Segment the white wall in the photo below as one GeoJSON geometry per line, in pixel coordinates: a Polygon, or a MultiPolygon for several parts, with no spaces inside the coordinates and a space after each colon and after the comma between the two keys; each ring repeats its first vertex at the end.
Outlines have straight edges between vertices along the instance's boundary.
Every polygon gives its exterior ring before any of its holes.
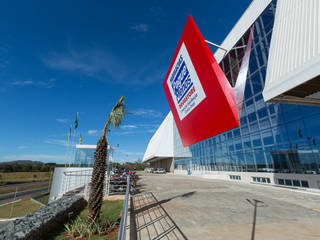
{"type": "Polygon", "coordinates": [[[83,186],[91,181],[92,168],[91,168],[72,167],[74,168],[55,168],[53,178],[51,185],[50,195],[49,198],[49,202],[53,201],[60,197],[65,193],[69,191],[73,190],[79,187],[83,186]]]}

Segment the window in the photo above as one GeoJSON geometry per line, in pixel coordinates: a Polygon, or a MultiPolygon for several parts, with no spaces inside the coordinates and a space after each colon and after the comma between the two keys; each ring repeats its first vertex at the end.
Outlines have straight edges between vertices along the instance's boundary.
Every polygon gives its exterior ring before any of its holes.
{"type": "Polygon", "coordinates": [[[292,180],[288,179],[285,179],[285,185],[292,186],[292,180]]]}
{"type": "Polygon", "coordinates": [[[250,114],[249,113],[248,118],[249,122],[252,122],[257,120],[255,112],[254,112],[250,114]]]}
{"type": "Polygon", "coordinates": [[[232,180],[241,180],[241,176],[235,175],[229,175],[229,178],[232,180]]]}
{"type": "Polygon", "coordinates": [[[284,185],[284,180],[282,179],[278,179],[278,184],[280,185],[284,185]]]}
{"type": "Polygon", "coordinates": [[[300,181],[298,180],[293,180],[293,186],[301,187],[300,186],[300,181]]]}
{"type": "Polygon", "coordinates": [[[252,177],[252,181],[254,182],[263,183],[271,183],[270,178],[258,177],[252,177]]]}
{"type": "Polygon", "coordinates": [[[302,187],[309,188],[309,186],[308,181],[306,181],[302,180],[301,183],[302,187]]]}
{"type": "Polygon", "coordinates": [[[263,108],[258,111],[258,115],[260,119],[265,117],[266,115],[267,117],[267,113],[266,108],[263,108]]]}

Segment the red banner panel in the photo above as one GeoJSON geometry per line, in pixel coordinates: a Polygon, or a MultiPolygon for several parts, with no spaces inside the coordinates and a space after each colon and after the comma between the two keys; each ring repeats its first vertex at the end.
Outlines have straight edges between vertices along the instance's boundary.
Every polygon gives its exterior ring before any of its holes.
{"type": "Polygon", "coordinates": [[[191,16],[189,16],[176,50],[164,82],[163,87],[176,123],[182,142],[185,147],[231,129],[239,126],[234,91],[222,70],[218,64],[191,16]]]}

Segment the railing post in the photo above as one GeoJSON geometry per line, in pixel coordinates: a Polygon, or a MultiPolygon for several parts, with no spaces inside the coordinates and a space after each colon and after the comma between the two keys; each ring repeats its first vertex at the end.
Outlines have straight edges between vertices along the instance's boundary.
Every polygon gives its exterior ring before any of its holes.
{"type": "Polygon", "coordinates": [[[127,181],[126,192],[124,201],[123,206],[123,210],[120,225],[118,235],[118,240],[123,240],[125,239],[126,229],[126,224],[128,208],[128,200],[130,192],[130,175],[127,176],[127,181]]]}

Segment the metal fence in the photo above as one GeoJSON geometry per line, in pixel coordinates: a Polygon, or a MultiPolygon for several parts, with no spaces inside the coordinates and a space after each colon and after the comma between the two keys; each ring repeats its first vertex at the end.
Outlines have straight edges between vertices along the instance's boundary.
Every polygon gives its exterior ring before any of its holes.
{"type": "Polygon", "coordinates": [[[118,240],[124,240],[126,236],[126,224],[127,220],[128,206],[130,194],[130,175],[128,175],[127,178],[126,190],[125,194],[125,198],[123,204],[123,210],[120,225],[118,235],[118,240]]]}

